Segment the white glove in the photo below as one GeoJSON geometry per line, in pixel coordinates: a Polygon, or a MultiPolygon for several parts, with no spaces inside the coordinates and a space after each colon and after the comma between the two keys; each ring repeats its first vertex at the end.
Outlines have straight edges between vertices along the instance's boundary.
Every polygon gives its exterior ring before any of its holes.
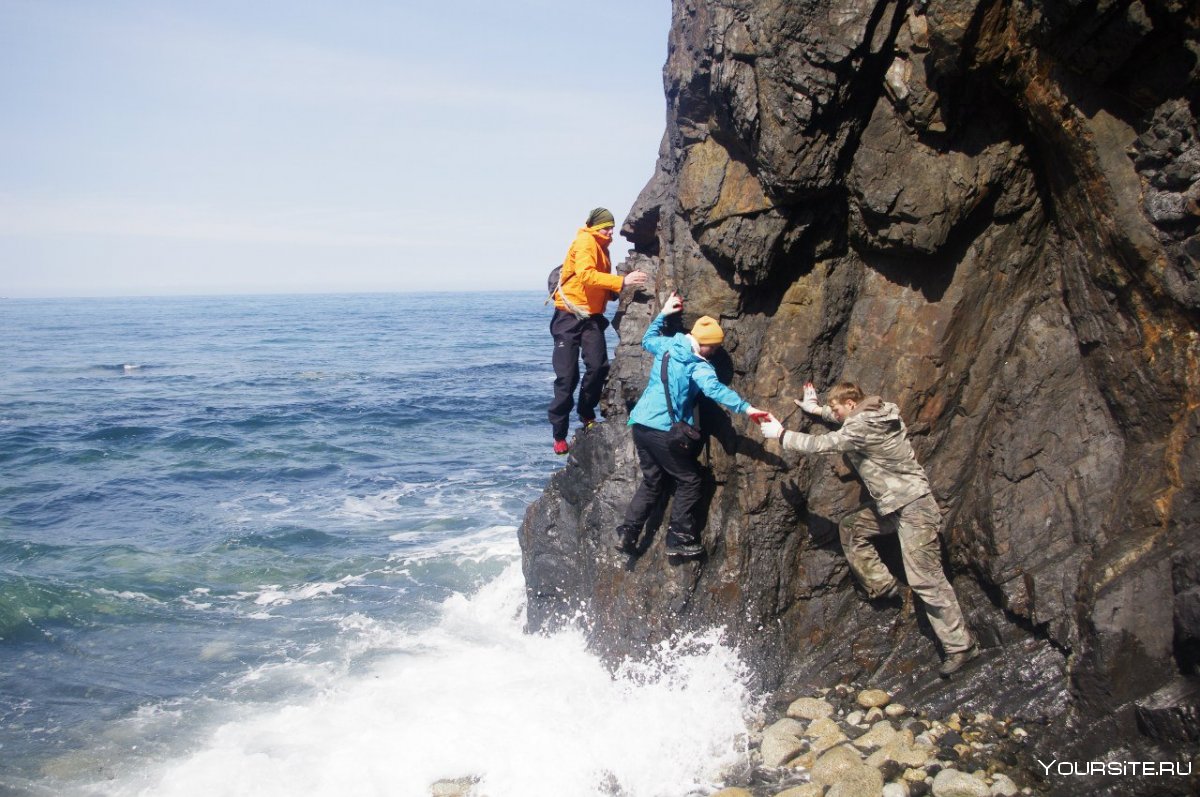
{"type": "Polygon", "coordinates": [[[807,413],[817,415],[821,415],[821,408],[818,402],[816,388],[811,382],[807,382],[803,387],[803,400],[795,400],[796,404],[807,413]]]}
{"type": "Polygon", "coordinates": [[[681,312],[682,308],[682,299],[673,291],[664,304],[661,311],[661,315],[670,315],[681,312]]]}
{"type": "Polygon", "coordinates": [[[759,424],[759,428],[765,439],[777,439],[781,438],[784,432],[784,428],[780,421],[773,416],[769,414],[767,419],[759,424]]]}

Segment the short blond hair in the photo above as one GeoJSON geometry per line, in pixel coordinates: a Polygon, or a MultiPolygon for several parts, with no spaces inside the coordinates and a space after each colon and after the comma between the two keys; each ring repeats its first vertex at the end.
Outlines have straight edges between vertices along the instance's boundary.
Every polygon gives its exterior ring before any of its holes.
{"type": "Polygon", "coordinates": [[[831,389],[828,395],[828,403],[835,403],[844,404],[848,401],[852,401],[857,404],[864,399],[864,393],[857,385],[851,382],[841,382],[831,389]]]}

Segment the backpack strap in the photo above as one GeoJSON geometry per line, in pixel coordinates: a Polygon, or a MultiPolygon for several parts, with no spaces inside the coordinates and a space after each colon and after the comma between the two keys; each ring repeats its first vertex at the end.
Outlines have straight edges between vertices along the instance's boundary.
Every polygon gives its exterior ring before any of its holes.
{"type": "Polygon", "coordinates": [[[660,378],[663,386],[666,405],[670,421],[673,425],[676,421],[676,416],[672,405],[668,377],[668,363],[670,356],[670,352],[664,352],[661,362],[661,371],[660,378]]]}
{"type": "Polygon", "coordinates": [[[543,304],[545,306],[555,299],[556,296],[560,297],[570,312],[578,318],[582,320],[590,317],[590,313],[584,309],[579,307],[570,301],[563,290],[563,286],[575,276],[575,271],[564,281],[562,278],[562,267],[560,267],[558,284],[556,289],[552,291],[543,304]]]}

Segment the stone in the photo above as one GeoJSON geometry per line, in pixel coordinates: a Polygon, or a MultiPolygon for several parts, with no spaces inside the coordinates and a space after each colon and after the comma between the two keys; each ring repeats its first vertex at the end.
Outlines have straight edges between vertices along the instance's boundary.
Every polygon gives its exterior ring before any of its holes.
{"type": "Polygon", "coordinates": [[[907,742],[900,736],[872,753],[867,758],[867,764],[878,767],[885,761],[892,761],[910,768],[920,767],[924,766],[934,752],[934,748],[907,742]]]}
{"type": "Polygon", "coordinates": [[[729,787],[713,794],[712,797],[754,797],[753,793],[746,789],[738,787],[729,787]]]}
{"type": "Polygon", "coordinates": [[[843,771],[826,792],[825,797],[879,797],[884,786],[882,777],[878,771],[873,768],[861,764],[843,771]]]}
{"type": "Polygon", "coordinates": [[[891,782],[884,785],[882,792],[882,797],[909,797],[909,790],[906,784],[899,782],[891,782]]]}
{"type": "Polygon", "coordinates": [[[794,720],[784,719],[767,728],[764,732],[760,748],[760,753],[764,767],[774,768],[782,766],[805,750],[807,745],[799,736],[802,725],[794,720]]]}
{"type": "Polygon", "coordinates": [[[431,797],[473,797],[473,789],[478,780],[474,776],[454,779],[443,779],[432,784],[430,788],[431,797]]]}
{"type": "Polygon", "coordinates": [[[1152,739],[1168,742],[1172,739],[1189,739],[1200,743],[1200,686],[1193,680],[1182,677],[1176,677],[1164,687],[1136,703],[1135,710],[1139,726],[1144,734],[1152,739]]]}
{"type": "Polygon", "coordinates": [[[863,711],[856,710],[846,716],[845,720],[848,724],[855,725],[861,725],[865,715],[863,711]]]}
{"type": "Polygon", "coordinates": [[[813,720],[832,716],[834,712],[834,706],[827,701],[815,698],[802,697],[792,702],[785,713],[791,718],[807,720],[813,720]]]}
{"type": "Polygon", "coordinates": [[[963,744],[965,740],[959,732],[954,730],[950,730],[938,737],[938,746],[944,748],[954,748],[955,746],[963,744]]]}
{"type": "Polygon", "coordinates": [[[864,767],[862,759],[858,752],[847,744],[835,746],[824,753],[817,759],[810,771],[810,775],[813,782],[830,785],[838,781],[849,770],[864,767]]]}
{"type": "Polygon", "coordinates": [[[820,753],[838,744],[845,743],[849,739],[836,722],[828,718],[821,718],[810,723],[804,734],[806,738],[810,739],[813,750],[820,753]]]}
{"type": "Polygon", "coordinates": [[[934,779],[932,787],[933,797],[990,797],[990,790],[986,783],[972,775],[953,769],[942,769],[934,779]]]}
{"type": "Polygon", "coordinates": [[[1006,775],[1002,773],[997,773],[992,776],[992,782],[990,790],[991,797],[1015,797],[1020,793],[1020,789],[1014,781],[1006,775]]]}
{"type": "Polygon", "coordinates": [[[895,781],[901,779],[906,767],[898,762],[887,760],[878,765],[877,768],[885,782],[895,781]]]}
{"type": "Polygon", "coordinates": [[[865,734],[853,741],[854,746],[860,749],[877,748],[883,747],[897,738],[898,732],[887,720],[876,722],[865,734]]]}
{"type": "Polygon", "coordinates": [[[908,713],[907,707],[902,704],[897,703],[893,703],[886,706],[884,710],[886,716],[893,719],[901,717],[908,713]]]}
{"type": "Polygon", "coordinates": [[[856,701],[861,708],[868,709],[886,706],[890,701],[890,695],[885,691],[877,689],[868,689],[860,692],[857,696],[856,701]]]}
{"type": "Polygon", "coordinates": [[[873,707],[867,711],[864,717],[864,724],[872,725],[884,719],[885,714],[882,708],[878,707],[873,707]]]}
{"type": "Polygon", "coordinates": [[[825,786],[820,784],[810,783],[790,788],[776,794],[774,797],[822,797],[825,790],[825,786]]]}

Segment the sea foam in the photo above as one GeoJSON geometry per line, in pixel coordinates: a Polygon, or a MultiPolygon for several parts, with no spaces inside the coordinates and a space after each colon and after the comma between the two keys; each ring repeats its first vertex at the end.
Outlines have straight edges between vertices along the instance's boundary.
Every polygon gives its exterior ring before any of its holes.
{"type": "Polygon", "coordinates": [[[657,797],[710,794],[719,787],[724,774],[745,761],[748,719],[757,709],[742,662],[715,632],[664,645],[649,662],[624,664],[614,676],[586,647],[584,633],[576,628],[548,636],[524,634],[524,587],[518,562],[512,562],[501,575],[471,596],[455,595],[443,603],[439,621],[422,631],[406,631],[374,621],[355,625],[353,637],[372,651],[368,666],[313,676],[324,685],[304,698],[263,705],[229,705],[226,716],[182,753],[90,788],[89,793],[191,797],[227,795],[393,795],[425,797],[436,780],[464,777],[479,778],[478,793],[494,797],[617,795],[657,797]]]}

